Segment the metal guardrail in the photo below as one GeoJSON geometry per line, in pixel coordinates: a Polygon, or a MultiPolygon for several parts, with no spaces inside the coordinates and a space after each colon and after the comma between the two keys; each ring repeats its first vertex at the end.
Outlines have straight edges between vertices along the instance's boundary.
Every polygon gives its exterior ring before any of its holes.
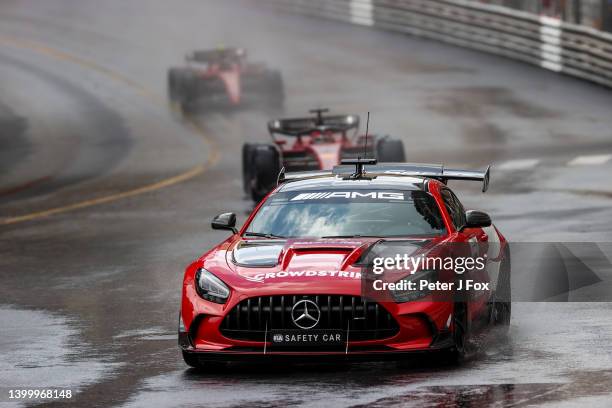
{"type": "Polygon", "coordinates": [[[463,0],[267,0],[276,10],[331,19],[423,37],[499,55],[537,65],[545,69],[574,76],[612,88],[612,34],[587,27],[568,23],[548,17],[540,16],[499,6],[470,2],[463,0]]]}

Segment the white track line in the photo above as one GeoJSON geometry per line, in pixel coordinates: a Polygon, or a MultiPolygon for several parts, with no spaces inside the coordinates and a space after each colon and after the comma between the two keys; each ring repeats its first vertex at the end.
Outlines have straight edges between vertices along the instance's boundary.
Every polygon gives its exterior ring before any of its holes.
{"type": "Polygon", "coordinates": [[[495,167],[496,170],[506,171],[517,170],[523,170],[532,168],[536,166],[540,161],[539,159],[519,159],[515,160],[511,160],[503,163],[495,167]]]}
{"type": "Polygon", "coordinates": [[[579,156],[568,162],[568,166],[591,165],[600,165],[605,163],[612,159],[612,154],[605,155],[589,155],[579,156]]]}

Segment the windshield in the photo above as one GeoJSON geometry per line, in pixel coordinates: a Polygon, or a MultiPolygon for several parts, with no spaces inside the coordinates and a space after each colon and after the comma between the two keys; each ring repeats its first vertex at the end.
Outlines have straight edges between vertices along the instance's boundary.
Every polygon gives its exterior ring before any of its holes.
{"type": "Polygon", "coordinates": [[[306,237],[347,237],[364,236],[385,237],[436,236],[445,233],[444,224],[436,202],[431,195],[423,191],[381,190],[326,191],[311,191],[287,192],[278,193],[268,199],[257,213],[245,232],[244,236],[259,236],[271,238],[306,237]]]}

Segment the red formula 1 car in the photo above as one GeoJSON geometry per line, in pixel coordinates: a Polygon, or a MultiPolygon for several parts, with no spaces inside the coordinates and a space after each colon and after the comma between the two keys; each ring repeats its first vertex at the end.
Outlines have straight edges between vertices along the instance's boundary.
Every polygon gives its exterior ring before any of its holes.
{"type": "Polygon", "coordinates": [[[278,174],[283,167],[288,172],[315,170],[329,170],[343,159],[362,157],[376,157],[379,162],[405,162],[404,147],[402,141],[388,136],[381,137],[374,135],[368,137],[357,135],[360,120],[358,115],[324,115],[329,109],[312,109],[313,117],[270,120],[268,128],[272,140],[271,144],[248,143],[243,146],[242,156],[243,182],[245,193],[258,202],[276,185],[278,174]]]}
{"type": "Polygon", "coordinates": [[[471,336],[478,329],[494,326],[505,332],[510,320],[510,260],[506,241],[485,212],[465,211],[457,197],[445,184],[450,180],[482,180],[485,191],[488,184],[488,172],[445,169],[441,166],[405,164],[374,165],[375,161],[351,160],[356,166],[338,166],[327,172],[307,172],[283,175],[279,186],[257,207],[239,231],[235,229],[236,217],[233,213],[220,214],[212,221],[212,228],[232,230],[231,236],[187,267],[184,277],[179,325],[179,344],[186,364],[195,367],[206,367],[209,363],[247,360],[316,362],[332,359],[396,359],[418,352],[437,352],[459,360],[464,356],[471,336]],[[395,246],[408,254],[422,254],[437,250],[456,260],[467,254],[483,259],[484,268],[459,269],[459,262],[449,270],[447,266],[420,268],[393,278],[395,284],[418,279],[429,284],[471,283],[479,288],[464,290],[460,297],[458,285],[443,297],[429,286],[408,290],[397,286],[377,294],[372,291],[381,282],[369,280],[371,255],[380,248],[395,246]]]}
{"type": "Polygon", "coordinates": [[[284,101],[284,89],[282,77],[279,71],[267,68],[264,64],[257,63],[246,63],[246,50],[239,48],[223,48],[214,50],[196,51],[186,56],[186,66],[170,68],[168,72],[168,95],[170,100],[179,104],[183,111],[189,111],[198,106],[237,106],[252,102],[262,103],[271,107],[281,107],[284,101]]]}

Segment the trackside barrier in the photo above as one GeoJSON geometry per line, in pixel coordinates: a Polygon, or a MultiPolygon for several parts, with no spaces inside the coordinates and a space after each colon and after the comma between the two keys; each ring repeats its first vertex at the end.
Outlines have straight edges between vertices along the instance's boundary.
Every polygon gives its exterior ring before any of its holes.
{"type": "Polygon", "coordinates": [[[545,69],[577,77],[612,88],[612,35],[592,28],[564,22],[548,17],[540,16],[499,6],[459,0],[265,0],[277,10],[330,19],[423,37],[503,56],[539,66],[545,69]]]}

